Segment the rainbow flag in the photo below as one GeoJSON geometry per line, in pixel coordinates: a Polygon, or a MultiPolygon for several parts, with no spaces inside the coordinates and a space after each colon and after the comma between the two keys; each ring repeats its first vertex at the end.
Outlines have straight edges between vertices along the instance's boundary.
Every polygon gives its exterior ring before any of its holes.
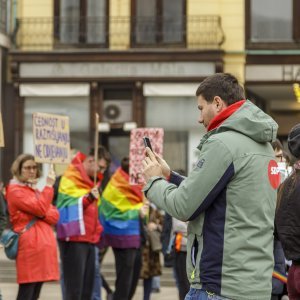
{"type": "Polygon", "coordinates": [[[286,284],[287,282],[287,276],[280,273],[274,270],[272,274],[273,277],[277,279],[286,284]]]}
{"type": "Polygon", "coordinates": [[[84,196],[88,194],[93,186],[93,182],[86,174],[83,168],[82,163],[84,156],[80,151],[74,158],[69,166],[61,178],[58,192],[57,205],[60,215],[59,221],[56,226],[57,230],[57,237],[61,239],[65,239],[69,237],[81,235],[85,235],[85,226],[83,218],[83,205],[82,201],[84,196]]]}
{"type": "Polygon", "coordinates": [[[100,221],[104,229],[102,236],[104,245],[119,248],[136,248],[140,247],[140,232],[139,211],[143,204],[143,195],[141,191],[141,186],[133,186],[129,185],[129,175],[120,168],[118,168],[111,178],[104,191],[103,192],[99,209],[100,221]]]}

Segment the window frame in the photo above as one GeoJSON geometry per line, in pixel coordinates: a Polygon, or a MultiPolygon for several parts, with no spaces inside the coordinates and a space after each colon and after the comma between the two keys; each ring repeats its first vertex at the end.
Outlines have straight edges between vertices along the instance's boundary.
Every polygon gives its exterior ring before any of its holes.
{"type": "Polygon", "coordinates": [[[79,28],[78,41],[75,43],[65,43],[60,41],[60,0],[54,0],[54,18],[53,22],[54,30],[53,29],[54,35],[54,47],[57,48],[65,47],[84,48],[108,48],[109,46],[109,31],[109,0],[105,0],[106,9],[105,13],[106,17],[105,26],[105,43],[87,43],[87,11],[88,0],[80,0],[79,12],[80,12],[79,19],[80,17],[79,28]],[[80,33],[84,32],[83,35],[80,33]]]}
{"type": "MultiPolygon", "coordinates": [[[[182,41],[177,43],[173,43],[163,42],[162,38],[163,28],[162,22],[155,22],[159,25],[156,34],[156,42],[151,44],[152,43],[140,43],[136,41],[135,33],[137,12],[137,0],[131,0],[131,22],[130,27],[131,25],[130,36],[130,47],[133,48],[166,47],[166,48],[171,47],[186,47],[186,26],[187,0],[181,0],[183,8],[183,16],[182,14],[183,19],[182,36],[182,41]],[[159,38],[160,34],[161,32],[161,38],[159,38]]],[[[156,18],[162,18],[163,14],[163,0],[156,0],[156,18]]]]}
{"type": "Polygon", "coordinates": [[[0,33],[5,34],[6,36],[7,32],[7,20],[8,16],[7,12],[8,4],[6,0],[0,0],[0,33]],[[4,18],[1,17],[4,16],[4,18]]]}
{"type": "Polygon", "coordinates": [[[293,42],[255,42],[251,41],[251,0],[245,0],[245,20],[246,24],[245,41],[246,49],[299,49],[300,47],[300,1],[296,0],[292,0],[292,34],[293,42]]]}

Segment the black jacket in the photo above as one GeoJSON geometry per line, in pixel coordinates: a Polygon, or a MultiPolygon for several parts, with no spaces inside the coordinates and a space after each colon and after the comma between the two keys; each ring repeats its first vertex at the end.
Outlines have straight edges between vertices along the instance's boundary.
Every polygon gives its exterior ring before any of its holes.
{"type": "MultiPolygon", "coordinates": [[[[274,254],[274,270],[284,275],[286,274],[285,261],[284,253],[280,242],[275,237],[274,242],[274,250],[273,248],[274,254]]],[[[272,277],[272,294],[274,295],[278,295],[282,294],[284,286],[283,282],[276,278],[272,277]]]]}
{"type": "Polygon", "coordinates": [[[6,202],[2,193],[0,191],[0,236],[1,236],[3,231],[6,227],[7,223],[7,211],[6,202]]]}
{"type": "Polygon", "coordinates": [[[300,196],[300,173],[296,181],[295,174],[292,174],[284,183],[279,192],[280,197],[275,219],[275,223],[278,237],[281,242],[284,252],[285,256],[288,260],[292,260],[300,263],[300,196]]]}

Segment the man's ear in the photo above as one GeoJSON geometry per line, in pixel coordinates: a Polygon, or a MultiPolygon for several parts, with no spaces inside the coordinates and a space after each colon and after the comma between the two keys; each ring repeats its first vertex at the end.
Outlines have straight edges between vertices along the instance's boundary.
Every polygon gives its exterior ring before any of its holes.
{"type": "Polygon", "coordinates": [[[220,112],[226,108],[227,106],[224,101],[223,101],[221,97],[217,96],[215,96],[213,100],[214,105],[215,104],[217,112],[220,112]]]}

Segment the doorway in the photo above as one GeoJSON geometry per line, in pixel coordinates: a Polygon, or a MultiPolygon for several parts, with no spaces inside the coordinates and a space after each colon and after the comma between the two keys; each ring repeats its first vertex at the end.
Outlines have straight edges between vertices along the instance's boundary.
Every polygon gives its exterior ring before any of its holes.
{"type": "Polygon", "coordinates": [[[100,140],[102,145],[103,145],[107,148],[110,153],[112,158],[112,162],[110,166],[110,174],[113,174],[116,169],[120,166],[120,163],[123,157],[128,156],[129,156],[130,133],[130,132],[125,131],[121,128],[117,128],[119,129],[111,129],[110,132],[100,133],[100,137],[99,140],[100,140]]]}

